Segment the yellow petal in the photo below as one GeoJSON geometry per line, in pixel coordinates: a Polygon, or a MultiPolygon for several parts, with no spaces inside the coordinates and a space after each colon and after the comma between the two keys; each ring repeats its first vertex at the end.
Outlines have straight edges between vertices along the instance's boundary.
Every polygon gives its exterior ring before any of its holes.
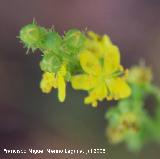
{"type": "Polygon", "coordinates": [[[107,83],[108,89],[109,87],[110,95],[108,96],[112,97],[117,100],[118,99],[122,98],[126,98],[126,97],[130,96],[131,92],[131,90],[127,83],[121,78],[115,78],[117,79],[112,79],[109,81],[107,83]]]}
{"type": "Polygon", "coordinates": [[[92,90],[91,95],[92,97],[98,100],[102,101],[107,95],[107,89],[105,83],[101,83],[103,84],[100,84],[95,88],[92,90]]]}
{"type": "Polygon", "coordinates": [[[93,40],[87,39],[86,42],[86,48],[95,56],[99,58],[101,58],[102,57],[104,53],[104,49],[103,46],[100,41],[93,40]]]}
{"type": "Polygon", "coordinates": [[[90,75],[75,75],[77,76],[73,76],[71,79],[71,83],[73,88],[75,89],[88,90],[92,88],[96,85],[97,81],[98,80],[94,77],[90,75]]]}
{"type": "Polygon", "coordinates": [[[43,80],[41,80],[40,85],[40,87],[43,93],[50,93],[52,89],[52,84],[49,83],[43,80]]]}
{"type": "Polygon", "coordinates": [[[85,98],[84,103],[87,104],[92,104],[93,107],[97,107],[98,104],[96,100],[94,100],[89,94],[89,96],[85,98]]]}
{"type": "Polygon", "coordinates": [[[104,35],[102,38],[102,43],[104,47],[106,47],[112,45],[112,43],[108,35],[104,35]]]}
{"type": "Polygon", "coordinates": [[[97,105],[97,100],[98,100],[102,101],[107,95],[107,90],[105,84],[106,83],[104,83],[99,85],[91,91],[89,92],[89,96],[85,98],[85,104],[87,104],[91,103],[92,105],[92,106],[96,107],[97,105]]]}
{"type": "Polygon", "coordinates": [[[43,93],[50,93],[54,83],[55,78],[55,74],[53,73],[47,72],[46,71],[43,75],[42,79],[40,83],[40,87],[43,93]]]}
{"type": "Polygon", "coordinates": [[[106,74],[111,74],[119,68],[120,62],[120,54],[119,50],[116,46],[112,45],[111,45],[108,50],[104,56],[104,70],[106,74]]]}
{"type": "Polygon", "coordinates": [[[100,36],[94,32],[92,31],[88,31],[87,33],[90,38],[97,41],[99,38],[100,40],[100,36]]]}
{"type": "Polygon", "coordinates": [[[55,76],[55,74],[50,72],[44,72],[42,76],[42,79],[49,82],[52,82],[55,76]]]}
{"type": "Polygon", "coordinates": [[[83,69],[86,73],[94,75],[98,75],[101,71],[101,66],[98,59],[99,58],[95,58],[97,57],[95,56],[89,51],[86,50],[80,53],[80,63],[83,69]]]}
{"type": "Polygon", "coordinates": [[[57,79],[58,89],[58,97],[61,103],[62,102],[65,100],[66,92],[66,84],[63,76],[59,75],[57,75],[57,79]]]}

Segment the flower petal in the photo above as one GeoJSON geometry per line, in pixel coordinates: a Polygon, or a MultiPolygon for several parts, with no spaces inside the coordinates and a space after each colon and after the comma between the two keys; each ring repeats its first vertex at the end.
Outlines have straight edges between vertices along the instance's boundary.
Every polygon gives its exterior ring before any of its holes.
{"type": "Polygon", "coordinates": [[[97,83],[97,79],[94,77],[90,75],[75,75],[77,76],[73,76],[71,79],[71,83],[73,88],[75,89],[88,90],[94,87],[97,83]]]}
{"type": "Polygon", "coordinates": [[[119,69],[120,63],[120,54],[119,50],[116,46],[112,45],[106,50],[106,54],[104,56],[104,70],[106,74],[111,74],[118,69],[119,69]]]}
{"type": "Polygon", "coordinates": [[[97,106],[97,100],[102,101],[107,95],[107,89],[105,83],[103,83],[99,85],[91,91],[89,92],[89,96],[85,98],[85,104],[87,104],[91,103],[93,107],[97,106]]]}
{"type": "Polygon", "coordinates": [[[93,97],[101,101],[107,96],[107,89],[105,83],[103,83],[98,85],[96,86],[98,87],[94,88],[94,89],[91,93],[93,97]]]}
{"type": "Polygon", "coordinates": [[[40,87],[43,93],[50,93],[52,89],[52,84],[48,83],[47,81],[41,80],[40,85],[40,87]]]}
{"type": "Polygon", "coordinates": [[[52,89],[53,85],[55,82],[54,83],[55,79],[55,74],[53,73],[48,72],[44,72],[43,75],[42,79],[40,83],[40,87],[43,93],[50,93],[52,89]]]}
{"type": "Polygon", "coordinates": [[[97,56],[95,56],[89,51],[86,50],[81,53],[80,54],[80,63],[83,69],[86,73],[94,75],[98,75],[101,71],[101,67],[100,63],[96,57],[97,56]]]}
{"type": "Polygon", "coordinates": [[[131,92],[131,90],[127,83],[121,78],[115,78],[117,79],[112,79],[107,82],[107,85],[109,89],[110,93],[109,97],[111,97],[117,100],[118,99],[122,98],[126,98],[126,97],[130,96],[131,92]]]}
{"type": "Polygon", "coordinates": [[[65,100],[66,92],[66,84],[63,76],[59,75],[57,75],[57,79],[58,89],[58,97],[61,103],[62,102],[65,100]]]}
{"type": "Polygon", "coordinates": [[[99,35],[92,31],[88,31],[87,33],[89,37],[93,40],[98,41],[101,37],[99,35]]]}

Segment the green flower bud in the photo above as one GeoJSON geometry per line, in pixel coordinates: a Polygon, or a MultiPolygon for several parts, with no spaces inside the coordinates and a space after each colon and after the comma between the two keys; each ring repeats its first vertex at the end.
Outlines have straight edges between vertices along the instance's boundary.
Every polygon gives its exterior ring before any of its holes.
{"type": "Polygon", "coordinates": [[[65,34],[64,41],[64,46],[68,51],[70,54],[74,54],[79,52],[80,49],[84,46],[85,38],[84,34],[80,31],[76,29],[72,29],[70,30],[65,34]]]}
{"type": "Polygon", "coordinates": [[[25,26],[21,29],[20,33],[20,37],[19,35],[21,41],[24,43],[27,48],[30,48],[34,50],[38,48],[41,48],[42,47],[42,43],[46,34],[46,30],[44,28],[40,27],[35,24],[29,24],[25,26]]]}
{"type": "Polygon", "coordinates": [[[43,49],[46,50],[50,50],[56,53],[58,53],[60,49],[62,43],[62,39],[60,35],[58,33],[54,32],[48,32],[46,35],[43,45],[43,49]]]}
{"type": "Polygon", "coordinates": [[[60,59],[55,55],[51,53],[48,53],[44,54],[42,61],[40,63],[40,67],[42,71],[47,72],[54,72],[55,73],[59,70],[61,63],[60,59]]]}

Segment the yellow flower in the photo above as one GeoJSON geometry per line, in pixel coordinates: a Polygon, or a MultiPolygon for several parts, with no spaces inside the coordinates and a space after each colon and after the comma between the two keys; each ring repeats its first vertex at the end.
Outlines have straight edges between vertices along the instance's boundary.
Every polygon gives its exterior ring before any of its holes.
{"type": "Polygon", "coordinates": [[[44,73],[40,84],[40,89],[41,87],[42,92],[46,93],[50,93],[52,89],[53,88],[57,88],[58,90],[58,97],[61,102],[63,102],[65,100],[66,92],[66,85],[65,80],[64,78],[67,72],[66,69],[66,65],[62,65],[60,69],[57,73],[57,74],[49,72],[46,72],[44,73]]]}
{"type": "Polygon", "coordinates": [[[71,82],[74,89],[79,89],[86,90],[89,92],[89,96],[85,98],[85,103],[87,104],[92,103],[93,106],[97,106],[97,100],[102,101],[105,97],[109,100],[114,99],[118,99],[128,97],[131,93],[131,91],[129,87],[125,81],[125,72],[120,64],[120,54],[118,48],[108,41],[110,39],[103,40],[104,36],[102,39],[102,41],[98,42],[98,37],[96,37],[93,33],[93,37],[91,41],[94,41],[99,46],[92,49],[91,45],[87,48],[85,49],[81,52],[79,57],[81,66],[84,71],[84,74],[76,75],[71,78],[71,82]]]}
{"type": "Polygon", "coordinates": [[[119,125],[119,127],[110,127],[106,129],[106,136],[108,137],[109,141],[109,142],[114,144],[119,143],[123,141],[125,136],[125,132],[123,128],[122,126],[122,129],[119,125]]]}
{"type": "Polygon", "coordinates": [[[133,133],[137,133],[139,130],[139,126],[140,124],[138,119],[137,114],[136,114],[133,112],[127,112],[123,114],[120,118],[119,124],[118,125],[122,127],[127,131],[129,131],[133,133]]]}
{"type": "Polygon", "coordinates": [[[152,79],[153,78],[151,69],[150,68],[145,66],[146,65],[142,65],[138,66],[133,66],[130,70],[129,74],[128,81],[132,83],[143,84],[150,83],[152,79]]]}
{"type": "Polygon", "coordinates": [[[133,112],[125,112],[122,116],[121,115],[119,119],[116,124],[117,125],[110,125],[106,130],[106,134],[109,139],[111,143],[118,143],[126,139],[124,138],[129,135],[134,135],[138,133],[139,133],[140,129],[140,124],[138,119],[137,114],[136,114],[133,112]]]}

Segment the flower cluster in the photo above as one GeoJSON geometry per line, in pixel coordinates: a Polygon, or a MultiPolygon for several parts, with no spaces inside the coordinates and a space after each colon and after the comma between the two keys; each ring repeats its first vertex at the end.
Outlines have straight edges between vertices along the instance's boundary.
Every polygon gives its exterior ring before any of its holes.
{"type": "Polygon", "coordinates": [[[34,22],[31,24],[29,24],[23,27],[20,32],[20,39],[26,48],[27,46],[28,50],[32,49],[33,53],[36,49],[39,49],[42,53],[42,59],[40,63],[40,67],[43,72],[43,74],[42,79],[40,83],[40,87],[43,93],[50,93],[53,88],[58,89],[58,97],[61,103],[65,100],[66,90],[66,81],[70,81],[71,75],[77,72],[79,68],[79,62],[77,56],[77,55],[80,51],[84,45],[85,37],[83,33],[76,29],[72,29],[65,33],[65,35],[61,36],[55,31],[52,29],[48,29],[48,30],[40,26],[39,26],[34,22]]]}
{"type": "Polygon", "coordinates": [[[100,36],[95,33],[90,31],[86,33],[81,32],[80,30],[74,29],[67,31],[64,35],[60,36],[57,32],[52,29],[46,29],[37,25],[35,22],[25,26],[21,29],[20,34],[20,39],[28,49],[32,49],[34,51],[38,48],[43,54],[42,59],[40,63],[40,67],[43,72],[42,80],[40,83],[40,87],[43,93],[50,93],[53,88],[58,88],[58,97],[61,102],[65,101],[66,82],[71,82],[72,87],[77,90],[84,90],[88,92],[88,96],[84,100],[85,104],[92,104],[93,107],[97,106],[98,102],[104,99],[111,100],[116,100],[128,97],[131,93],[131,90],[126,81],[128,71],[124,69],[120,62],[120,53],[118,47],[113,44],[110,39],[107,35],[100,36]]]}

